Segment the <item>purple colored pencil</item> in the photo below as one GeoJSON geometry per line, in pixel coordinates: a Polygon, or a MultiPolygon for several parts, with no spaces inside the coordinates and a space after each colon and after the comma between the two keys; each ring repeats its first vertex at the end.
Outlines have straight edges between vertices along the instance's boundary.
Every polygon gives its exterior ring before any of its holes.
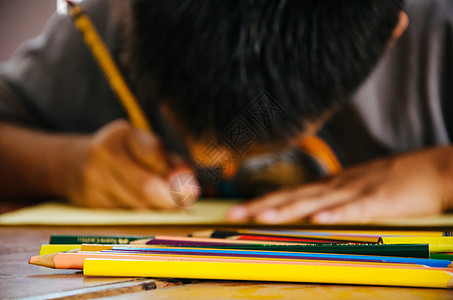
{"type": "Polygon", "coordinates": [[[381,256],[367,255],[345,254],[324,253],[294,252],[261,251],[259,250],[239,250],[217,249],[199,249],[195,248],[191,249],[152,248],[137,248],[115,247],[110,250],[103,250],[100,252],[111,253],[146,254],[177,255],[198,255],[218,257],[223,256],[250,258],[269,258],[288,259],[325,260],[347,261],[364,262],[412,264],[422,265],[430,267],[453,268],[453,262],[448,260],[434,259],[401,257],[381,256]]]}
{"type": "Polygon", "coordinates": [[[153,239],[152,239],[148,241],[147,240],[146,245],[160,245],[167,246],[182,247],[199,246],[203,247],[216,246],[222,245],[220,246],[231,246],[233,243],[208,242],[193,241],[177,240],[153,239]]]}
{"type": "MultiPolygon", "coordinates": [[[[272,254],[259,254],[237,253],[232,252],[224,253],[220,253],[216,251],[210,252],[204,252],[202,253],[185,250],[176,251],[156,250],[131,250],[126,248],[122,248],[122,249],[102,250],[101,253],[122,253],[120,252],[131,254],[150,254],[173,255],[198,255],[219,257],[221,256],[226,257],[224,256],[247,258],[266,258],[289,259],[302,259],[325,260],[333,260],[333,258],[331,257],[325,257],[315,256],[317,257],[296,256],[272,254]]],[[[361,262],[385,262],[381,260],[362,259],[361,262]]],[[[342,261],[351,261],[351,259],[344,258],[340,258],[336,257],[334,260],[342,261]]]]}

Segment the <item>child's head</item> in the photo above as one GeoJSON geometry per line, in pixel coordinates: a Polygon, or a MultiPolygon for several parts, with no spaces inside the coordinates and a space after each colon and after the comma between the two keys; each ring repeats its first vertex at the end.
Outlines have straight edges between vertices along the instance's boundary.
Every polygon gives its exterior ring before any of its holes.
{"type": "Polygon", "coordinates": [[[132,7],[132,20],[130,45],[128,58],[136,88],[147,91],[152,98],[165,106],[191,136],[195,138],[205,135],[220,137],[236,120],[257,134],[263,143],[284,143],[303,132],[306,125],[314,122],[336,108],[361,84],[371,71],[386,48],[393,31],[398,22],[404,0],[225,0],[221,1],[203,0],[134,0],[132,7]]]}

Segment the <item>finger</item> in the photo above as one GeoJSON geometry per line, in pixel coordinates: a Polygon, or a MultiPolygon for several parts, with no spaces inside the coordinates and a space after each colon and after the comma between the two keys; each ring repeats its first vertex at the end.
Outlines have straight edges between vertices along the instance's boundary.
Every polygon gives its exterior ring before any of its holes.
{"type": "Polygon", "coordinates": [[[96,168],[92,167],[86,170],[86,175],[84,185],[87,195],[83,195],[96,207],[111,208],[116,207],[139,208],[146,208],[145,204],[139,201],[139,197],[135,197],[124,185],[124,184],[115,174],[110,168],[96,168]]]}
{"type": "MultiPolygon", "coordinates": [[[[94,152],[95,157],[98,162],[102,162],[103,166],[102,169],[113,174],[113,179],[104,173],[105,177],[115,183],[111,189],[116,185],[118,194],[110,194],[117,200],[119,200],[121,205],[134,203],[139,206],[138,201],[142,202],[147,207],[170,208],[175,208],[176,206],[169,196],[169,191],[168,184],[158,175],[156,175],[155,170],[137,162],[137,160],[133,159],[128,151],[124,149],[125,143],[113,142],[116,140],[108,140],[108,143],[100,143],[94,152]],[[118,186],[124,186],[124,188],[118,188],[118,186]]],[[[125,127],[129,126],[118,121],[113,125],[118,127],[115,132],[118,134],[128,134],[131,132],[125,127]]],[[[115,139],[120,141],[125,139],[115,139]]],[[[138,149],[143,150],[140,146],[138,149]]],[[[135,141],[138,139],[131,139],[135,141]]]]}
{"type": "Polygon", "coordinates": [[[295,199],[302,199],[308,197],[315,197],[325,191],[325,183],[314,183],[292,190],[284,190],[270,193],[264,196],[234,207],[228,212],[227,219],[232,222],[241,222],[246,221],[252,217],[269,210],[288,204],[295,199]]]}
{"type": "Polygon", "coordinates": [[[157,208],[170,209],[175,209],[179,207],[177,202],[173,200],[171,196],[169,187],[168,182],[159,177],[156,176],[152,179],[148,180],[143,190],[146,195],[146,199],[150,206],[157,208]]]}
{"type": "Polygon", "coordinates": [[[145,209],[149,207],[141,195],[137,190],[132,188],[124,181],[122,176],[119,176],[119,173],[110,170],[103,175],[103,186],[102,188],[109,197],[112,202],[118,207],[140,209],[145,209]]]}
{"type": "Polygon", "coordinates": [[[254,216],[257,222],[272,223],[290,222],[304,218],[321,209],[324,209],[354,199],[358,194],[373,193],[375,184],[370,186],[363,182],[364,172],[359,169],[350,169],[336,176],[304,186],[293,191],[286,192],[280,195],[276,194],[272,194],[266,197],[263,203],[254,203],[255,207],[248,211],[249,215],[254,216]]]}
{"type": "Polygon", "coordinates": [[[112,172],[117,179],[117,182],[121,183],[127,190],[123,194],[123,201],[127,202],[131,201],[134,203],[141,202],[145,207],[162,208],[170,208],[172,209],[177,207],[176,203],[171,199],[169,185],[166,180],[158,175],[154,174],[147,169],[135,164],[135,162],[126,159],[120,164],[116,164],[112,172]],[[130,198],[135,196],[136,200],[130,198]]]}
{"type": "Polygon", "coordinates": [[[117,207],[117,205],[107,193],[102,190],[97,188],[98,189],[92,189],[90,190],[86,193],[82,195],[83,199],[78,203],[79,205],[91,208],[103,208],[108,209],[117,207]]]}
{"type": "Polygon", "coordinates": [[[335,190],[329,191],[321,195],[307,198],[300,198],[300,194],[297,193],[291,196],[294,197],[288,201],[284,205],[275,207],[264,211],[257,214],[254,218],[255,221],[261,223],[285,223],[299,221],[322,209],[328,208],[350,200],[355,192],[350,190],[341,189],[339,190],[335,190]]]}
{"type": "Polygon", "coordinates": [[[158,174],[162,175],[166,175],[169,169],[167,156],[165,156],[161,142],[153,135],[138,129],[133,128],[128,136],[127,141],[126,149],[129,154],[134,161],[138,164],[142,165],[158,174]]]}
{"type": "MultiPolygon", "coordinates": [[[[377,196],[362,197],[341,205],[316,213],[311,216],[311,222],[322,224],[345,223],[365,223],[380,219],[407,216],[415,216],[431,214],[438,214],[441,210],[437,207],[431,205],[431,202],[417,199],[416,196],[409,198],[404,198],[399,195],[383,197],[377,196]],[[409,205],[412,201],[415,205],[409,205]]],[[[421,198],[430,199],[422,196],[421,198]]]]}

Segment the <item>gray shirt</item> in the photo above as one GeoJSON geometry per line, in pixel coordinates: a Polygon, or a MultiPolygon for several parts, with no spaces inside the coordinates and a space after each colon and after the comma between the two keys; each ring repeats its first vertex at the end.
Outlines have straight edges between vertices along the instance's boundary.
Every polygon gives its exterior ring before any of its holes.
{"type": "MultiPolygon", "coordinates": [[[[43,128],[47,130],[58,131],[92,132],[110,121],[125,115],[109,87],[107,82],[83,40],[82,36],[75,28],[69,15],[54,14],[40,36],[26,42],[17,49],[11,59],[0,65],[0,117],[29,125],[43,128]]],[[[93,0],[83,2],[84,9],[90,17],[114,56],[118,56],[120,44],[117,13],[114,8],[120,1],[93,0]]]]}
{"type": "Polygon", "coordinates": [[[398,153],[431,146],[450,143],[453,135],[453,0],[411,0],[406,2],[406,11],[409,16],[410,24],[406,32],[387,52],[375,70],[354,97],[351,103],[338,114],[328,128],[332,137],[340,146],[341,151],[350,163],[355,163],[391,153],[398,153]]]}

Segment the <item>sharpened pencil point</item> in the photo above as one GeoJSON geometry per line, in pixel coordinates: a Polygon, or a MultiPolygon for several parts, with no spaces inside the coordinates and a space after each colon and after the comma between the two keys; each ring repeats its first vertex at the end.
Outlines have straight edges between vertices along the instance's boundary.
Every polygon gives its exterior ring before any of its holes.
{"type": "Polygon", "coordinates": [[[55,268],[55,264],[53,260],[55,254],[50,254],[48,255],[34,256],[29,259],[29,264],[30,264],[47,267],[50,268],[55,268]]]}
{"type": "Polygon", "coordinates": [[[30,258],[28,262],[30,264],[35,264],[36,259],[37,261],[37,256],[34,256],[30,258]]]}

